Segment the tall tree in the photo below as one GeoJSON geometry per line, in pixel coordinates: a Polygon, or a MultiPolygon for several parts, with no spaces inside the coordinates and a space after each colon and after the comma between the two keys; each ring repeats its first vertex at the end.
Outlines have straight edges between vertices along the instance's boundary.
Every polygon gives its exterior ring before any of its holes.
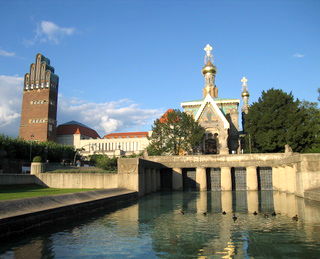
{"type": "Polygon", "coordinates": [[[151,155],[178,155],[182,152],[185,152],[189,154],[194,153],[202,141],[204,136],[205,130],[199,123],[194,120],[192,116],[178,110],[174,110],[170,109],[159,119],[155,121],[152,127],[153,134],[150,138],[150,144],[148,147],[148,153],[151,155]]]}
{"type": "Polygon", "coordinates": [[[289,94],[277,89],[270,89],[270,90],[262,92],[262,96],[250,107],[249,112],[246,116],[245,125],[248,143],[250,138],[251,147],[253,152],[283,152],[285,144],[289,144],[295,152],[303,152],[308,150],[311,146],[315,145],[317,136],[317,131],[320,127],[316,125],[316,118],[314,117],[319,111],[314,104],[306,102],[301,102],[298,100],[294,100],[293,94],[289,94]]]}

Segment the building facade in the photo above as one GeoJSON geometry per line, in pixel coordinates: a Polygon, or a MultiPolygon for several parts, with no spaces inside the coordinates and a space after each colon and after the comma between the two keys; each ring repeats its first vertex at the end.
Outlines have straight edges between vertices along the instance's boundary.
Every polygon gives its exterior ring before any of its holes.
{"type": "Polygon", "coordinates": [[[41,54],[40,53],[36,55],[36,61],[30,65],[30,72],[25,74],[24,81],[23,96],[20,127],[19,132],[19,137],[26,140],[49,141],[56,141],[57,108],[57,104],[59,77],[54,72],[54,68],[50,64],[50,60],[41,54]]]}
{"type": "MultiPolygon", "coordinates": [[[[205,58],[205,64],[202,70],[205,82],[203,89],[203,97],[204,98],[192,101],[182,102],[181,105],[185,112],[189,114],[205,128],[206,132],[201,151],[206,154],[227,154],[240,152],[239,129],[239,109],[240,99],[234,99],[220,98],[218,95],[218,89],[215,83],[216,71],[217,71],[216,67],[213,63],[212,47],[208,44],[204,49],[206,53],[205,58]]],[[[242,95],[244,102],[244,106],[242,110],[244,113],[248,113],[248,106],[249,94],[247,88],[247,81],[244,77],[243,82],[243,90],[242,95]]]]}
{"type": "Polygon", "coordinates": [[[150,135],[150,132],[134,132],[116,133],[112,133],[108,134],[101,138],[96,131],[81,123],[75,121],[72,121],[59,125],[57,129],[57,142],[61,144],[71,145],[75,147],[81,155],[85,157],[96,154],[101,154],[106,155],[110,157],[116,156],[116,157],[125,155],[125,156],[142,153],[149,144],[148,136],[150,135]]]}

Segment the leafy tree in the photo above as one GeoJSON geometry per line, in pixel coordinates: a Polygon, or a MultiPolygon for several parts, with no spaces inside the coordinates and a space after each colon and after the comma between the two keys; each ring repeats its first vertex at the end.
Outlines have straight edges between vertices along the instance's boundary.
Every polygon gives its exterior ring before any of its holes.
{"type": "Polygon", "coordinates": [[[189,153],[194,153],[202,141],[204,136],[205,130],[199,123],[194,120],[192,116],[178,110],[174,110],[170,109],[159,119],[155,121],[152,127],[153,134],[149,139],[150,143],[147,149],[150,155],[178,155],[184,152],[189,153]]]}
{"type": "Polygon", "coordinates": [[[247,143],[251,142],[252,152],[283,152],[285,144],[289,144],[294,152],[305,152],[316,144],[319,133],[319,110],[314,103],[305,102],[301,102],[298,100],[294,100],[292,93],[288,94],[280,90],[271,88],[270,90],[262,92],[262,96],[251,106],[248,113],[245,118],[245,129],[247,133],[247,143]]]}
{"type": "Polygon", "coordinates": [[[114,157],[111,158],[105,155],[92,155],[90,158],[90,163],[94,165],[99,168],[109,171],[116,171],[117,169],[117,159],[118,158],[114,157]]]}

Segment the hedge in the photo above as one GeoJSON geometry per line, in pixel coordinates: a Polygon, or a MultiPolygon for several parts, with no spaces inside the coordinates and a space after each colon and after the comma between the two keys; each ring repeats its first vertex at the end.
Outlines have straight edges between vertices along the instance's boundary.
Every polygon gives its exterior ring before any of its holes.
{"type": "Polygon", "coordinates": [[[74,147],[65,145],[58,144],[54,142],[48,142],[26,141],[19,138],[13,138],[4,135],[0,135],[0,157],[5,157],[11,159],[18,159],[28,161],[30,161],[30,149],[31,151],[31,157],[40,156],[45,160],[47,159],[51,162],[59,162],[64,159],[68,159],[72,161],[75,153],[74,147]]]}

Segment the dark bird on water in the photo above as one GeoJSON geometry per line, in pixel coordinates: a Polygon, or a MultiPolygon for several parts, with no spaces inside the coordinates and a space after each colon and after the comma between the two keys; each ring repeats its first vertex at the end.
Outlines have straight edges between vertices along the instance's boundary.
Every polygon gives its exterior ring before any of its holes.
{"type": "Polygon", "coordinates": [[[270,215],[275,216],[276,216],[276,212],[274,212],[270,215]]]}
{"type": "Polygon", "coordinates": [[[253,213],[253,215],[257,215],[258,214],[255,210],[253,213]]]}
{"type": "Polygon", "coordinates": [[[184,215],[184,211],[182,210],[180,210],[180,213],[184,215]]]}
{"type": "Polygon", "coordinates": [[[224,215],[228,214],[224,211],[221,213],[224,215]]]}
{"type": "Polygon", "coordinates": [[[296,216],[292,217],[292,220],[297,221],[298,221],[298,215],[294,215],[296,216]]]}
{"type": "Polygon", "coordinates": [[[234,213],[232,218],[234,222],[237,220],[237,217],[234,213]]]}
{"type": "Polygon", "coordinates": [[[203,215],[206,216],[207,216],[207,212],[203,212],[203,215]]]}
{"type": "Polygon", "coordinates": [[[269,216],[266,212],[264,215],[264,218],[268,218],[269,216]]]}

